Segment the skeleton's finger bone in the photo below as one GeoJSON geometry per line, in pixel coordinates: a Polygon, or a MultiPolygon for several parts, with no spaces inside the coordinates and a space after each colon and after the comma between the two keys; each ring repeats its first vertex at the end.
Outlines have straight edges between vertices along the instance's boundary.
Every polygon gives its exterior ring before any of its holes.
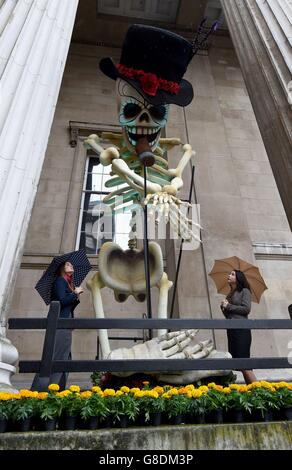
{"type": "Polygon", "coordinates": [[[184,348],[191,342],[191,338],[187,338],[183,341],[178,341],[180,340],[176,339],[177,343],[172,347],[166,350],[164,350],[166,357],[170,357],[179,352],[183,352],[184,348]]]}

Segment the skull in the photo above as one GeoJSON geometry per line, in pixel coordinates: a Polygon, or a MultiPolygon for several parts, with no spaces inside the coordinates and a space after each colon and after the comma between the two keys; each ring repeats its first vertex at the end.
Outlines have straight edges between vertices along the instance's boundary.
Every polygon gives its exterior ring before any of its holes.
{"type": "Polygon", "coordinates": [[[166,126],[168,116],[169,104],[152,105],[135,89],[125,81],[121,79],[118,79],[116,85],[116,91],[118,104],[119,122],[122,127],[125,141],[128,149],[132,152],[135,152],[135,148],[139,139],[146,136],[151,150],[154,151],[158,143],[162,129],[166,126]]]}

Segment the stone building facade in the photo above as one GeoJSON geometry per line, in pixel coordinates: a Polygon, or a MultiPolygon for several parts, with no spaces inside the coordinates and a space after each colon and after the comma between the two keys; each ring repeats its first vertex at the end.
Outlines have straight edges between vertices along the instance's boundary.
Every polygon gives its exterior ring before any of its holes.
{"type": "MultiPolygon", "coordinates": [[[[192,145],[195,151],[195,189],[192,200],[201,206],[202,244],[196,251],[183,251],[174,315],[183,318],[222,318],[219,304],[222,297],[216,293],[215,286],[207,274],[211,269],[215,259],[236,255],[257,265],[260,269],[268,287],[259,305],[253,304],[251,318],[288,318],[287,306],[292,302],[292,235],[241,70],[233,45],[227,32],[213,39],[209,48],[196,55],[189,66],[186,77],[194,86],[195,98],[187,108],[171,107],[166,133],[167,137],[178,137],[192,145]]],[[[98,70],[98,61],[108,55],[118,62],[120,55],[120,48],[93,44],[78,39],[81,18],[79,11],[67,59],[50,134],[27,232],[23,254],[7,316],[31,317],[46,316],[48,310],[33,287],[54,255],[79,248],[84,198],[84,181],[89,155],[83,145],[84,137],[91,133],[106,130],[118,130],[114,83],[98,70]]],[[[257,331],[253,333],[252,356],[287,356],[291,336],[287,331],[257,331]]],[[[7,335],[17,348],[22,359],[40,358],[43,335],[40,331],[8,331],[7,335]]],[[[146,310],[146,305],[136,303],[133,298],[122,304],[114,303],[113,293],[104,288],[105,312],[107,316],[141,317],[146,310]]],[[[73,335],[73,356],[79,359],[95,358],[97,346],[97,334],[91,331],[75,331],[73,335]]],[[[163,248],[165,266],[170,278],[174,279],[180,244],[169,240],[163,248]]],[[[76,311],[77,317],[90,317],[94,315],[89,292],[85,290],[81,304],[76,311]]],[[[184,172],[184,187],[180,194],[181,198],[188,198],[191,170],[191,165],[184,172]]],[[[215,333],[216,348],[227,349],[226,332],[215,333]]],[[[115,18],[115,27],[125,31],[131,19],[115,18]]],[[[168,156],[171,167],[179,161],[180,154],[174,150],[168,156]]],[[[112,340],[112,347],[131,345],[132,341],[112,340]]],[[[94,268],[98,267],[98,255],[90,253],[89,258],[94,268]]],[[[126,331],[114,331],[113,336],[126,336],[126,331]]],[[[153,311],[157,303],[157,293],[153,291],[153,311]]],[[[212,336],[212,331],[200,332],[200,337],[212,336]]],[[[14,378],[15,384],[24,378],[19,375],[14,378]]],[[[142,333],[133,331],[134,336],[142,333]]],[[[113,23],[110,27],[113,35],[113,23]]]]}

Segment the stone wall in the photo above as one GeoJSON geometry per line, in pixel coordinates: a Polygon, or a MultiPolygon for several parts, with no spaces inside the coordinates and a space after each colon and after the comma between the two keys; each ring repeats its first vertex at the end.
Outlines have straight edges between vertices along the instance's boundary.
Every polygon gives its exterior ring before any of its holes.
{"type": "Polygon", "coordinates": [[[292,445],[292,422],[275,422],[273,423],[251,423],[241,424],[165,426],[159,427],[119,429],[104,429],[96,431],[65,431],[20,433],[7,433],[1,435],[0,450],[104,450],[108,451],[115,450],[220,450],[290,450],[292,445]]]}

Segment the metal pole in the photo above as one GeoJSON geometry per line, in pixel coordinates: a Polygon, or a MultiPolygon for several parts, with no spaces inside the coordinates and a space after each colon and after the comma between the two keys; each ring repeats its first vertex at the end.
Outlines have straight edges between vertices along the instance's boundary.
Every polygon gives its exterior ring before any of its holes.
{"type": "MultiPolygon", "coordinates": [[[[182,254],[184,239],[182,239],[180,244],[180,248],[178,262],[177,266],[175,279],[174,284],[172,300],[171,304],[170,317],[171,318],[173,317],[173,313],[175,300],[177,288],[178,278],[181,262],[182,254]]],[[[189,194],[188,202],[191,203],[193,186],[194,184],[194,174],[195,168],[193,164],[192,169],[192,171],[190,187],[189,194]]],[[[189,213],[189,209],[188,207],[187,214],[189,213]]]]}
{"type": "MultiPolygon", "coordinates": [[[[148,230],[147,209],[147,205],[144,205],[144,262],[145,270],[146,290],[147,312],[147,317],[151,319],[152,317],[151,295],[150,280],[149,254],[148,245],[148,230]]],[[[147,172],[146,165],[144,165],[144,199],[147,195],[147,172]]],[[[152,330],[149,330],[149,339],[152,339],[152,330]]]]}

